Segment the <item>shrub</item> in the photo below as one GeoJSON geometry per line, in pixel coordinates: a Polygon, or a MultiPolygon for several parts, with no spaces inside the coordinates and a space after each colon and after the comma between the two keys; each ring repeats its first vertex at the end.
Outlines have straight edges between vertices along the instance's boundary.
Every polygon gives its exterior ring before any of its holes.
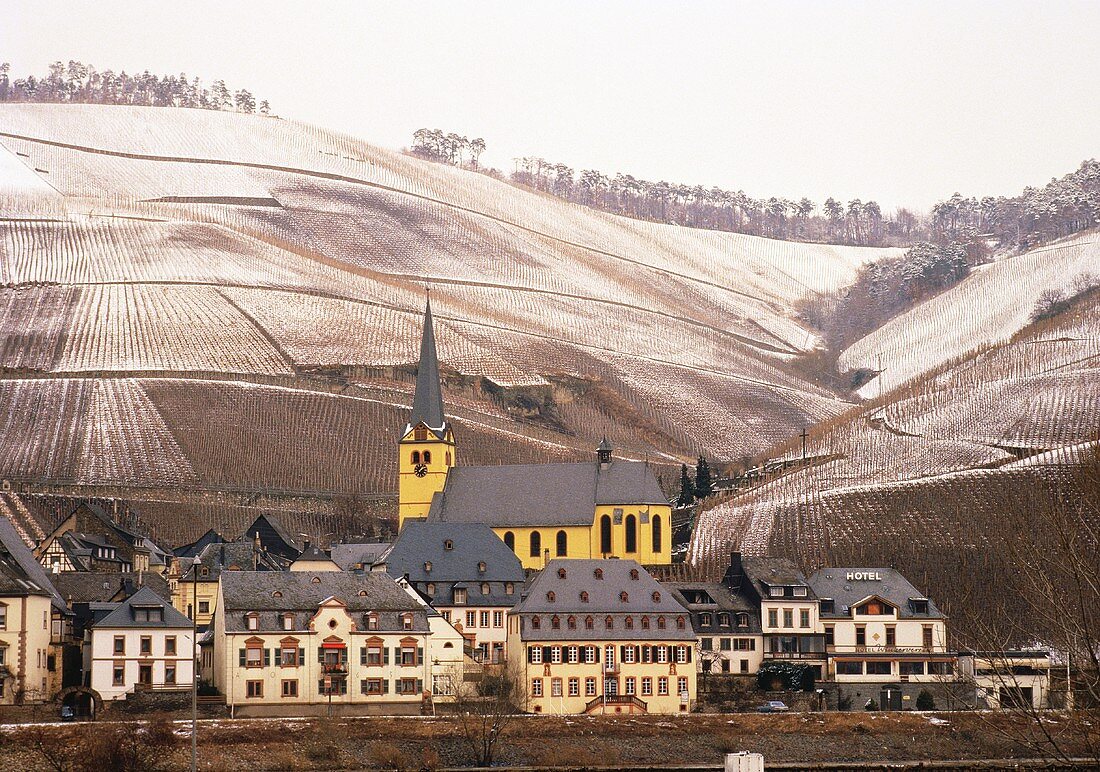
{"type": "Polygon", "coordinates": [[[915,704],[916,709],[920,711],[928,711],[935,710],[935,704],[934,697],[928,689],[922,689],[918,695],[915,704]]]}
{"type": "Polygon", "coordinates": [[[372,767],[379,769],[390,770],[394,772],[403,772],[410,767],[408,756],[400,748],[395,745],[387,743],[376,743],[371,746],[370,757],[372,767]]]}

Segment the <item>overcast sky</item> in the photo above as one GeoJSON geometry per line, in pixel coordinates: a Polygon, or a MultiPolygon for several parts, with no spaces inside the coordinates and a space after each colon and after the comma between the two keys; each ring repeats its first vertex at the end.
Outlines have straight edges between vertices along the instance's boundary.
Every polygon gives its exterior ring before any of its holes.
{"type": "Polygon", "coordinates": [[[249,88],[280,115],[346,131],[385,147],[404,147],[417,127],[436,127],[488,141],[484,161],[509,170],[516,155],[537,155],[575,167],[743,190],[753,196],[874,198],[886,208],[905,205],[921,209],[957,190],[966,194],[1011,194],[1072,170],[1084,159],[1100,155],[1100,2],[789,2],[428,2],[145,2],[6,0],[0,22],[0,58],[12,63],[13,76],[44,72],[51,61],[78,59],[102,69],[180,73],[249,88]]]}

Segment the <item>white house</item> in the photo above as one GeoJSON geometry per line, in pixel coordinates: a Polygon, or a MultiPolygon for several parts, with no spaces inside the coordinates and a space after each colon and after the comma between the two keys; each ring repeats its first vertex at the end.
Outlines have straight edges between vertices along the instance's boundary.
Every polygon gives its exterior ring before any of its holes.
{"type": "Polygon", "coordinates": [[[84,665],[90,686],[105,700],[124,699],[136,690],[190,689],[194,678],[194,666],[192,646],[193,627],[191,621],[148,587],[143,587],[122,603],[90,603],[94,618],[85,633],[84,665]]]}

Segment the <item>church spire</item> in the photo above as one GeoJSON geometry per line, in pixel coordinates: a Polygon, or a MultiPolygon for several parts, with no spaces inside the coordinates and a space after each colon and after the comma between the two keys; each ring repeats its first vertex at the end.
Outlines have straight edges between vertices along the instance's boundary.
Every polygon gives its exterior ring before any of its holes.
{"type": "Polygon", "coordinates": [[[410,429],[419,423],[423,423],[438,436],[442,438],[446,425],[444,414],[432,315],[429,296],[426,305],[415,392],[409,424],[410,429]]]}

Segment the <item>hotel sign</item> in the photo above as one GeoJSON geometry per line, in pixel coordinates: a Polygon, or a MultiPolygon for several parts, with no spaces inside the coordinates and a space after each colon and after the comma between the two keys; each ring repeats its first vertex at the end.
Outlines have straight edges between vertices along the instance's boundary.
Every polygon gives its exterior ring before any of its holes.
{"type": "Polygon", "coordinates": [[[883,581],[880,572],[867,571],[850,571],[846,573],[846,581],[883,581]]]}

